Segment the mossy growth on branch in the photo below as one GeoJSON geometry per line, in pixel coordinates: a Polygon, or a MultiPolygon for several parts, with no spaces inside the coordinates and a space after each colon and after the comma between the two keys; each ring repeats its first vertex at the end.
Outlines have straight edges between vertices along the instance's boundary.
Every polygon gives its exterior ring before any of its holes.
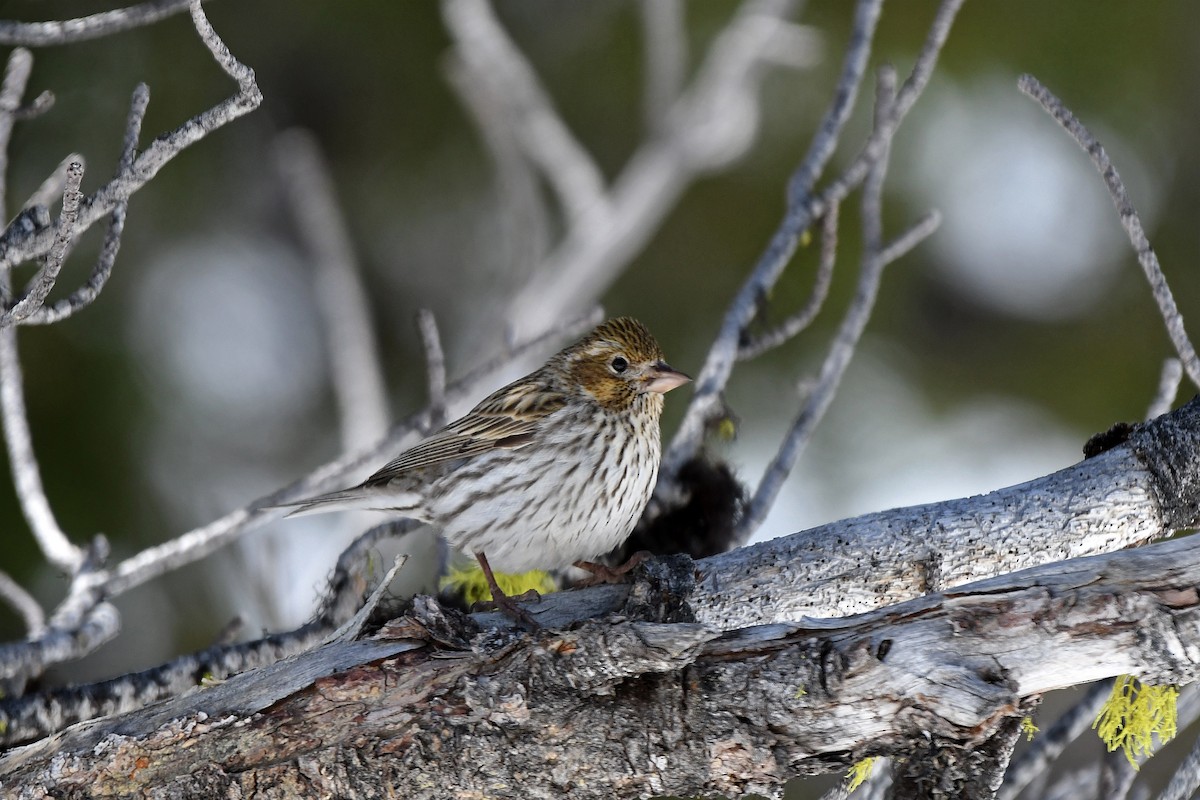
{"type": "Polygon", "coordinates": [[[1178,687],[1171,685],[1150,687],[1129,674],[1116,677],[1112,692],[1093,725],[1099,736],[1110,752],[1121,749],[1135,769],[1139,766],[1137,758],[1153,755],[1153,737],[1157,736],[1160,745],[1170,741],[1177,733],[1177,709],[1178,687]]]}
{"type": "MultiPolygon", "coordinates": [[[[449,591],[461,597],[468,607],[477,602],[492,600],[491,592],[481,568],[473,563],[462,567],[451,566],[448,574],[439,580],[439,590],[449,591]]],[[[554,580],[546,571],[533,570],[525,573],[509,573],[493,572],[497,584],[504,593],[514,597],[522,594],[529,590],[535,590],[540,594],[547,594],[556,591],[557,587],[554,580]]]]}

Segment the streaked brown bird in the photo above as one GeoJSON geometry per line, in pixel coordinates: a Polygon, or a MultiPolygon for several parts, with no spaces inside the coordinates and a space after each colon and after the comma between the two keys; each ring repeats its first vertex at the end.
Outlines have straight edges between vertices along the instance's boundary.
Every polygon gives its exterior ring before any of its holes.
{"type": "Polygon", "coordinates": [[[610,571],[591,561],[620,545],[630,535],[654,488],[661,455],[659,422],[665,393],[691,379],[665,363],[661,348],[642,322],[626,317],[606,321],[578,342],[556,354],[542,368],[494,392],[467,414],[403,453],[358,486],[296,503],[294,514],[349,509],[385,510],[436,526],[452,546],[476,555],[498,607],[533,626],[532,619],[497,587],[491,567],[507,572],[561,568],[573,564],[602,575],[610,571]]]}

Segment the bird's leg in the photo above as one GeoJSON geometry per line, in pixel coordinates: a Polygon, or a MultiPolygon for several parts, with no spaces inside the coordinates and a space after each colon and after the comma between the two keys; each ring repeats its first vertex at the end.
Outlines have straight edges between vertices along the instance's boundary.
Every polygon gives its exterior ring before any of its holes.
{"type": "Polygon", "coordinates": [[[492,601],[474,604],[481,609],[494,608],[501,611],[521,623],[530,631],[535,631],[541,628],[540,624],[526,611],[517,604],[516,600],[525,600],[540,599],[540,594],[535,590],[530,590],[515,598],[507,596],[499,587],[486,557],[483,552],[476,552],[475,555],[480,565],[492,595],[492,601]]]}
{"type": "Polygon", "coordinates": [[[624,564],[617,567],[609,567],[602,563],[580,560],[574,562],[574,566],[589,572],[591,576],[577,583],[578,586],[589,586],[601,583],[619,583],[627,573],[643,562],[652,557],[653,554],[645,550],[635,552],[624,564]]]}

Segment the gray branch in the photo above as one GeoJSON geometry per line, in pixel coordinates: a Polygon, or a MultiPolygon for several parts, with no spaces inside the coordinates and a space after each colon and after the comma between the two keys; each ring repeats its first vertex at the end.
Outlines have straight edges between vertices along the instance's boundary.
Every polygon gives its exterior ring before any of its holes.
{"type": "Polygon", "coordinates": [[[0,22],[0,44],[8,46],[16,45],[30,47],[62,45],[99,38],[133,28],[146,26],[185,10],[190,5],[190,0],[153,0],[142,4],[99,13],[74,19],[27,23],[6,21],[0,22]]]}
{"type": "Polygon", "coordinates": [[[0,571],[0,599],[10,606],[21,618],[25,626],[28,636],[33,637],[39,636],[45,628],[45,615],[43,610],[36,600],[4,571],[0,571]]]}
{"type": "Polygon", "coordinates": [[[1183,320],[1155,253],[1146,235],[1139,216],[1116,169],[1102,145],[1065,105],[1033,76],[1024,74],[1018,81],[1019,88],[1043,107],[1089,155],[1097,171],[1101,174],[1125,230],[1149,283],[1172,344],[1179,356],[1185,370],[1194,385],[1200,388],[1200,361],[1184,327],[1183,320]]]}
{"type": "Polygon", "coordinates": [[[435,428],[440,428],[447,420],[445,357],[436,318],[430,309],[419,309],[417,316],[417,322],[424,352],[428,379],[429,408],[431,412],[431,425],[435,428]]]}
{"type": "MultiPolygon", "coordinates": [[[[111,214],[114,209],[156,176],[161,169],[182,151],[214,131],[254,110],[263,99],[254,79],[253,71],[236,60],[214,31],[204,15],[199,0],[192,0],[192,18],[201,39],[220,67],[238,83],[239,93],[193,117],[173,131],[159,136],[136,157],[129,168],[81,201],[76,233],[81,234],[102,217],[111,214]]],[[[49,251],[56,235],[53,225],[38,226],[10,225],[0,238],[0,267],[6,268],[43,255],[49,251]]]]}
{"type": "Polygon", "coordinates": [[[331,378],[340,414],[343,448],[349,451],[366,446],[386,435],[390,416],[382,367],[375,340],[367,292],[338,203],[333,182],[314,136],[295,129],[279,136],[275,145],[277,165],[299,234],[316,266],[315,292],[326,335],[331,378]]]}

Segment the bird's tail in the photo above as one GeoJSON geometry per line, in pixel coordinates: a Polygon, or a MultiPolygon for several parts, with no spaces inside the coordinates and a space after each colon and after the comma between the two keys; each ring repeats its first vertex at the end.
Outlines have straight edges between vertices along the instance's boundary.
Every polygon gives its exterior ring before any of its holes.
{"type": "Polygon", "coordinates": [[[324,494],[298,501],[278,504],[278,507],[290,508],[288,517],[347,510],[371,510],[393,512],[418,520],[424,520],[419,508],[419,495],[360,486],[349,489],[324,494]]]}

